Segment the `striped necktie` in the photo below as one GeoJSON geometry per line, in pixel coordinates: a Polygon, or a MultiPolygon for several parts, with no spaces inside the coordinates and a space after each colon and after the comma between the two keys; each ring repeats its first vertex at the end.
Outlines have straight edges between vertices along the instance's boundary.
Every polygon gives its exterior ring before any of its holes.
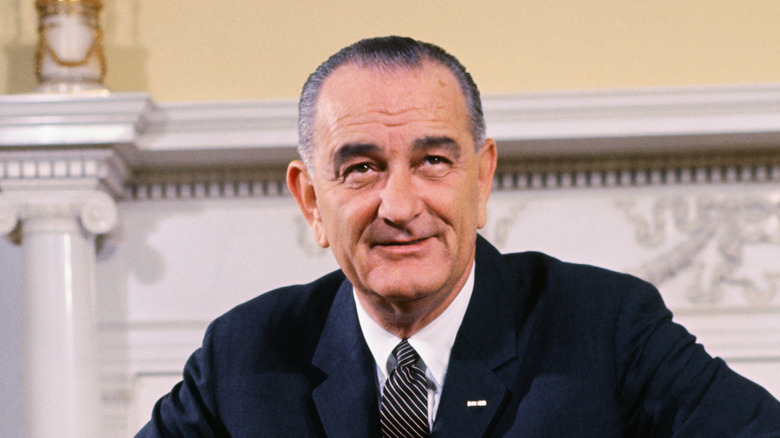
{"type": "Polygon", "coordinates": [[[385,384],[381,401],[380,420],[382,437],[404,438],[411,437],[426,437],[430,435],[428,420],[428,401],[427,381],[423,371],[418,364],[419,356],[405,339],[392,351],[396,361],[396,368],[392,370],[385,384]]]}

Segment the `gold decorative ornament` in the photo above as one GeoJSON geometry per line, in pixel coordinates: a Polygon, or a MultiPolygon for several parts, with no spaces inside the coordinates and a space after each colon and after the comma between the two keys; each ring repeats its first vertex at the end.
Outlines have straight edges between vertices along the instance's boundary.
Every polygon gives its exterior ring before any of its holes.
{"type": "Polygon", "coordinates": [[[69,92],[105,90],[101,84],[105,76],[106,66],[102,44],[102,33],[99,25],[98,14],[102,7],[101,0],[36,0],[36,6],[39,17],[39,39],[36,52],[35,71],[41,90],[45,92],[69,92]]]}

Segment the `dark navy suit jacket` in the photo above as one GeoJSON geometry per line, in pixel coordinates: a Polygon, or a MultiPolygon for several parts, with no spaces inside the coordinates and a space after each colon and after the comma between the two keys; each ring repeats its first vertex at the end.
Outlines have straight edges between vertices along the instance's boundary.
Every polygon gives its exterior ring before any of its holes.
{"type": "MultiPolygon", "coordinates": [[[[720,359],[712,359],[684,328],[671,322],[671,316],[654,287],[633,277],[587,266],[568,264],[538,253],[502,254],[478,237],[474,293],[454,344],[432,436],[474,437],[487,436],[548,437],[780,437],[780,403],[761,388],[731,371],[720,359]]],[[[330,437],[378,437],[378,393],[373,359],[361,333],[349,282],[337,271],[306,285],[289,287],[266,293],[226,313],[209,325],[202,347],[193,354],[185,366],[183,381],[156,404],[151,421],[137,436],[330,437]]]]}

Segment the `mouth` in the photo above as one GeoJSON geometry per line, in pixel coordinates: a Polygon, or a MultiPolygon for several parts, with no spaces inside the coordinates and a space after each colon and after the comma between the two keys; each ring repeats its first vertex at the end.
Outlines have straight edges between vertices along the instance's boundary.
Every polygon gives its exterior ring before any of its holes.
{"type": "Polygon", "coordinates": [[[413,246],[422,243],[431,238],[432,237],[426,237],[412,240],[394,240],[386,241],[376,242],[371,246],[386,247],[402,247],[413,246]]]}

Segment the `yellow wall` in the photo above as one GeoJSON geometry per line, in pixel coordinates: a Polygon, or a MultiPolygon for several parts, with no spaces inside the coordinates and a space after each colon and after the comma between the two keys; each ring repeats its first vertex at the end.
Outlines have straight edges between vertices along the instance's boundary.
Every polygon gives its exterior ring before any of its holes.
{"type": "MultiPolygon", "coordinates": [[[[461,59],[486,94],[547,90],[780,82],[780,0],[735,0],[583,1],[561,0],[447,1],[404,0],[382,1],[334,0],[105,0],[101,18],[109,70],[106,83],[114,91],[149,91],[157,101],[295,98],[307,74],[336,49],[363,37],[398,33],[437,43],[461,59]]],[[[0,0],[0,93],[23,93],[34,87],[32,57],[37,39],[34,0],[0,0]]]]}

